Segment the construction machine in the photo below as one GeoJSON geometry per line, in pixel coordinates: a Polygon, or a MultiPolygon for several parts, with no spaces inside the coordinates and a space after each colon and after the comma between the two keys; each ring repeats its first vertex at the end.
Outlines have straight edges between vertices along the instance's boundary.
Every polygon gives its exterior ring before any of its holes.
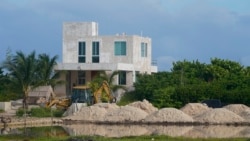
{"type": "Polygon", "coordinates": [[[49,108],[55,105],[57,109],[62,109],[66,110],[71,104],[71,100],[68,98],[57,98],[53,97],[52,99],[48,101],[45,105],[48,109],[49,108]]]}
{"type": "Polygon", "coordinates": [[[103,81],[102,85],[93,93],[94,99],[93,103],[96,104],[94,103],[99,103],[105,101],[111,103],[112,103],[116,102],[116,98],[113,95],[110,89],[109,85],[107,81],[103,81]]]}
{"type": "Polygon", "coordinates": [[[102,85],[95,91],[92,94],[90,87],[86,86],[77,86],[73,87],[71,98],[56,98],[54,94],[52,95],[50,100],[47,102],[45,106],[48,108],[49,108],[55,105],[58,108],[62,109],[66,109],[73,103],[86,103],[89,105],[91,105],[96,103],[105,102],[103,101],[111,103],[116,102],[116,98],[113,96],[108,83],[106,82],[108,81],[103,81],[102,85]]]}
{"type": "Polygon", "coordinates": [[[88,103],[86,104],[91,105],[93,104],[92,100],[93,102],[92,98],[93,100],[92,96],[93,98],[90,88],[88,86],[82,85],[84,86],[77,86],[73,87],[73,89],[71,97],[71,102],[74,103],[88,103]]]}

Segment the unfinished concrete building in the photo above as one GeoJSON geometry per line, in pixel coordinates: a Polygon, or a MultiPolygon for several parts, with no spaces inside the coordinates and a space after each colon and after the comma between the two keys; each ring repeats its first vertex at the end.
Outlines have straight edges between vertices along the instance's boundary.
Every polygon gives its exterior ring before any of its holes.
{"type": "Polygon", "coordinates": [[[65,95],[70,95],[74,85],[85,85],[92,80],[99,71],[105,71],[108,73],[112,73],[112,71],[119,71],[120,73],[115,78],[114,84],[124,85],[129,88],[132,88],[133,84],[136,80],[136,73],[145,73],[149,74],[157,72],[157,66],[154,64],[152,64],[152,48],[151,39],[147,37],[143,37],[136,35],[117,34],[115,35],[98,35],[98,24],[95,22],[67,22],[63,24],[63,36],[62,59],[62,63],[60,63],[56,66],[56,70],[64,70],[68,72],[62,79],[66,80],[67,84],[68,85],[57,87],[55,92],[65,95]]]}

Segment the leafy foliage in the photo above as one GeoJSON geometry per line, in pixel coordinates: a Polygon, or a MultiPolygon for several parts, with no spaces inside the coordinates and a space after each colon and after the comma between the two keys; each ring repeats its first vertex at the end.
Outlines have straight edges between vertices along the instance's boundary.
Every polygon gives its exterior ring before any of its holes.
{"type": "MultiPolygon", "coordinates": [[[[60,109],[52,109],[40,107],[36,108],[31,108],[28,112],[27,110],[27,114],[28,114],[33,117],[52,117],[50,116],[55,117],[62,117],[62,116],[65,111],[60,109]]],[[[16,115],[20,117],[24,115],[24,110],[23,108],[19,108],[16,112],[16,115]]]]}
{"type": "Polygon", "coordinates": [[[43,85],[50,85],[53,87],[59,84],[64,84],[64,82],[59,80],[58,78],[59,78],[61,72],[54,72],[54,67],[56,64],[57,55],[51,58],[48,55],[44,54],[40,54],[37,58],[35,51],[34,51],[27,55],[20,51],[19,51],[14,55],[8,54],[6,59],[3,63],[3,68],[7,70],[7,74],[3,76],[3,72],[0,68],[0,80],[3,84],[0,88],[0,101],[4,101],[13,99],[14,100],[23,96],[24,102],[24,107],[28,108],[27,107],[27,103],[26,100],[31,89],[43,85]]]}
{"type": "Polygon", "coordinates": [[[236,62],[215,58],[211,59],[211,64],[207,64],[201,63],[198,60],[190,62],[185,60],[183,61],[174,62],[171,72],[160,72],[153,74],[149,75],[147,74],[139,75],[134,85],[137,100],[141,100],[146,99],[150,101],[155,106],[159,108],[166,107],[176,107],[178,108],[188,103],[193,102],[200,102],[207,99],[220,99],[223,103],[227,104],[234,103],[241,103],[249,106],[250,100],[250,67],[245,67],[236,62]]]}

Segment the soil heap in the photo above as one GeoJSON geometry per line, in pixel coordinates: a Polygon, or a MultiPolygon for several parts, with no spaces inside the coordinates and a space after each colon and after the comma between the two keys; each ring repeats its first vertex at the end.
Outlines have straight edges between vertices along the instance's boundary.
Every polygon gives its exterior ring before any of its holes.
{"type": "Polygon", "coordinates": [[[188,123],[193,122],[193,118],[183,112],[182,111],[175,108],[165,108],[161,109],[147,116],[144,120],[144,122],[149,123],[188,123]]]}
{"type": "Polygon", "coordinates": [[[127,105],[132,106],[140,109],[148,113],[149,114],[150,114],[158,110],[156,107],[155,107],[145,99],[141,102],[141,101],[134,102],[127,105]]]}
{"type": "Polygon", "coordinates": [[[235,113],[243,118],[247,121],[250,121],[250,108],[247,106],[243,104],[231,104],[226,106],[222,107],[227,109],[235,113]]]}
{"type": "Polygon", "coordinates": [[[202,123],[217,124],[221,124],[236,123],[240,123],[244,122],[244,119],[238,115],[224,108],[216,108],[214,109],[208,110],[208,111],[203,113],[199,115],[194,117],[194,120],[197,122],[202,123]]]}
{"type": "Polygon", "coordinates": [[[134,122],[138,122],[145,118],[145,117],[149,114],[144,111],[138,108],[132,106],[126,105],[127,106],[122,106],[119,108],[105,114],[107,115],[104,116],[104,120],[105,122],[114,123],[125,123],[130,122],[128,123],[134,122]]]}
{"type": "Polygon", "coordinates": [[[186,104],[184,107],[183,106],[180,110],[189,115],[193,117],[201,114],[209,110],[210,108],[206,105],[199,103],[190,103],[186,104]]]}
{"type": "Polygon", "coordinates": [[[112,110],[117,109],[120,107],[115,104],[103,103],[99,103],[94,105],[86,107],[82,107],[80,110],[75,113],[65,117],[62,119],[68,120],[85,121],[92,122],[96,122],[103,121],[103,119],[107,112],[114,111],[112,110]]]}

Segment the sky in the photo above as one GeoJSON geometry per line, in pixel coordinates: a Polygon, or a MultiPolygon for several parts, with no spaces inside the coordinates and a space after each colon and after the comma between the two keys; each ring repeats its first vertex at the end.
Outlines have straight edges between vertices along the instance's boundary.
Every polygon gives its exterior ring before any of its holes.
{"type": "Polygon", "coordinates": [[[93,21],[98,23],[99,27],[99,35],[114,35],[118,33],[125,33],[128,35],[140,35],[152,38],[152,59],[157,61],[158,71],[170,71],[172,67],[173,62],[186,60],[190,61],[197,60],[203,63],[210,63],[211,58],[215,58],[226,59],[238,62],[245,66],[250,66],[250,0],[1,0],[0,5],[0,62],[5,60],[7,50],[10,50],[13,54],[17,51],[21,51],[28,54],[35,50],[37,54],[45,53],[51,56],[59,55],[59,63],[62,59],[62,26],[64,22],[88,22],[93,21]]]}

